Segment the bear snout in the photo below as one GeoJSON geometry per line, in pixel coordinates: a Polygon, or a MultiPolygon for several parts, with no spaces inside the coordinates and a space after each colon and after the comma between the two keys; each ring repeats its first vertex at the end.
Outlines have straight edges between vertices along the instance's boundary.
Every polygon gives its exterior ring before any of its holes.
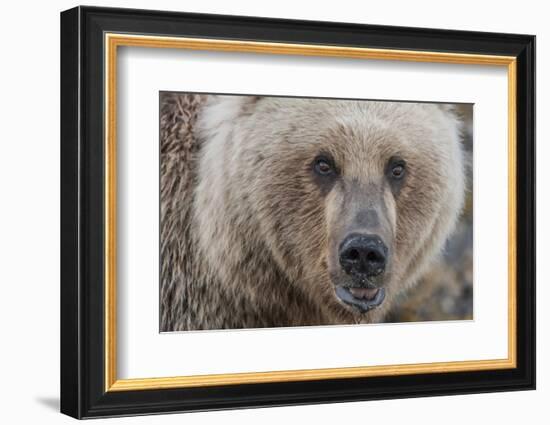
{"type": "Polygon", "coordinates": [[[388,248],[380,236],[368,234],[359,234],[355,233],[346,237],[340,246],[338,255],[340,265],[343,271],[354,280],[362,282],[366,281],[373,283],[380,280],[375,278],[383,274],[386,268],[388,253],[388,248]]]}

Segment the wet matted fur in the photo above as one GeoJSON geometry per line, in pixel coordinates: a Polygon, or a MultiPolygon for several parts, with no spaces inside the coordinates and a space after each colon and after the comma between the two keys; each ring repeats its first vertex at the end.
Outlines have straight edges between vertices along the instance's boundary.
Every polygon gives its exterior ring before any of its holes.
{"type": "Polygon", "coordinates": [[[161,331],[270,327],[381,322],[400,294],[415,283],[437,255],[454,227],[462,207],[464,194],[464,164],[458,121],[449,107],[430,104],[242,96],[216,96],[161,93],[161,104],[161,331]],[[382,305],[364,314],[346,306],[335,296],[334,285],[346,281],[337,259],[338,247],[346,234],[363,225],[366,216],[376,215],[375,225],[386,241],[391,253],[384,279],[386,298],[382,305]],[[312,160],[321,153],[334,160],[339,178],[321,180],[312,173],[312,160]],[[406,160],[407,174],[398,186],[387,182],[387,161],[397,156],[406,160]]]}

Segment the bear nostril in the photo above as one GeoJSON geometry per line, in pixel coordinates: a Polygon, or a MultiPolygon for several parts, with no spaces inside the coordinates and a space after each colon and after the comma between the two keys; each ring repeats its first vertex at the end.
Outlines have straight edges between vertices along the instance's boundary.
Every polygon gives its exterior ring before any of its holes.
{"type": "Polygon", "coordinates": [[[348,259],[352,261],[356,261],[359,260],[360,256],[360,255],[359,251],[355,249],[351,249],[348,254],[348,259]]]}
{"type": "Polygon", "coordinates": [[[376,252],[372,251],[371,251],[367,254],[366,258],[368,261],[375,262],[379,261],[379,258],[376,252]]]}

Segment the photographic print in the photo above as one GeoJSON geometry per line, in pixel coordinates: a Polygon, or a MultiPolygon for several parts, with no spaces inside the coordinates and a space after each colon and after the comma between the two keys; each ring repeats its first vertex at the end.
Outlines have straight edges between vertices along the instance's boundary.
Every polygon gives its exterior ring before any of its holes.
{"type": "Polygon", "coordinates": [[[508,391],[535,389],[535,37],[530,35],[323,22],[80,6],[61,13],[61,412],[76,418],[119,416],[508,391]]]}
{"type": "Polygon", "coordinates": [[[472,104],[429,103],[367,100],[160,92],[160,332],[455,320],[473,319],[472,104]]]}

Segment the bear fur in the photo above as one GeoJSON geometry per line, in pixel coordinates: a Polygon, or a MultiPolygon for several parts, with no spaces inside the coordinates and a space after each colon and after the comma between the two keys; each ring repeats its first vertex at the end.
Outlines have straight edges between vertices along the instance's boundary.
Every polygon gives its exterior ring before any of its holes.
{"type": "Polygon", "coordinates": [[[414,285],[438,255],[454,227],[463,205],[465,177],[459,121],[450,107],[436,104],[243,96],[225,96],[161,93],[160,139],[161,149],[161,280],[160,291],[161,331],[299,326],[381,322],[402,294],[414,285]],[[374,221],[384,235],[391,253],[384,279],[385,301],[377,308],[364,312],[343,304],[335,295],[335,286],[343,279],[336,252],[345,233],[362,225],[366,206],[377,213],[374,221]],[[312,162],[320,152],[333,158],[339,174],[327,182],[312,172],[312,162]],[[407,173],[399,184],[388,183],[387,164],[396,155],[405,160],[407,173]]]}

